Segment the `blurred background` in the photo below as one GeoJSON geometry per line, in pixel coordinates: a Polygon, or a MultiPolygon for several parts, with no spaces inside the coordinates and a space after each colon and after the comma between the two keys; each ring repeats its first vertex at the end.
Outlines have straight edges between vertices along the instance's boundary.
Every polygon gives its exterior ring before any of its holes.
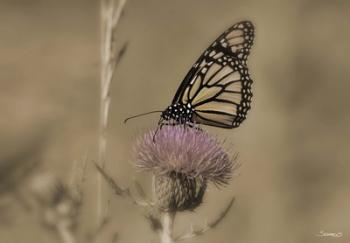
{"type": "MultiPolygon", "coordinates": [[[[132,147],[136,137],[142,132],[154,126],[158,120],[157,115],[140,118],[123,125],[125,117],[148,111],[166,108],[187,71],[205,48],[228,27],[241,20],[249,19],[256,25],[256,38],[249,60],[250,73],[254,83],[252,108],[247,119],[240,128],[232,130],[206,128],[227,141],[239,155],[242,166],[230,185],[220,190],[210,186],[203,205],[194,212],[180,215],[176,223],[177,233],[186,230],[191,222],[200,225],[207,219],[212,219],[222,210],[233,195],[237,198],[234,206],[218,228],[188,242],[256,242],[263,243],[284,242],[289,243],[350,242],[350,176],[349,128],[350,118],[349,104],[350,74],[348,58],[350,51],[350,34],[348,25],[350,20],[350,2],[343,0],[329,1],[323,0],[269,1],[247,0],[212,0],[194,1],[128,0],[116,34],[117,42],[120,47],[127,42],[129,47],[119,66],[111,88],[112,99],[108,132],[107,170],[121,185],[130,186],[134,177],[150,192],[150,175],[135,171],[132,158],[132,147]],[[320,231],[343,234],[340,238],[316,236],[320,231]]],[[[85,171],[80,183],[83,194],[77,226],[78,242],[85,242],[95,232],[96,204],[96,171],[92,165],[97,159],[100,63],[99,54],[100,29],[99,2],[90,0],[59,1],[47,0],[0,0],[0,83],[0,103],[2,118],[0,122],[0,243],[43,242],[61,242],[44,219],[52,216],[43,216],[45,202],[59,200],[44,193],[53,180],[69,184],[74,173],[85,171]]],[[[157,235],[153,233],[142,212],[127,200],[116,197],[107,189],[105,199],[111,221],[99,234],[99,242],[110,242],[117,237],[117,242],[157,242],[157,235]]],[[[65,188],[58,189],[60,196],[65,195],[65,188]]]]}

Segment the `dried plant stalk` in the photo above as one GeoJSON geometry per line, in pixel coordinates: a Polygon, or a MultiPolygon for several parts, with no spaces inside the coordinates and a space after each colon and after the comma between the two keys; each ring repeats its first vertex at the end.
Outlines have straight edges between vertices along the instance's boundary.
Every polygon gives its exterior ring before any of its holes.
{"type": "Polygon", "coordinates": [[[69,229],[66,222],[64,221],[62,222],[60,222],[57,226],[57,230],[59,235],[60,235],[62,242],[63,243],[74,243],[76,242],[74,237],[72,233],[69,229]]]}
{"type": "Polygon", "coordinates": [[[173,235],[172,237],[173,232],[173,228],[175,216],[175,213],[171,212],[165,212],[167,213],[163,213],[162,229],[160,232],[160,242],[163,243],[173,243],[173,235]]]}
{"type": "Polygon", "coordinates": [[[130,199],[134,204],[139,206],[151,208],[153,207],[153,203],[148,201],[145,197],[140,200],[136,199],[131,193],[129,189],[130,188],[122,188],[106,171],[101,167],[97,164],[95,164],[95,166],[97,170],[101,175],[102,177],[107,183],[113,191],[114,191],[115,195],[130,199]]]}
{"type": "Polygon", "coordinates": [[[231,208],[235,200],[234,196],[230,201],[226,207],[214,220],[209,223],[206,223],[203,227],[199,229],[194,229],[191,225],[191,227],[190,231],[179,236],[175,237],[174,236],[174,241],[177,242],[193,238],[197,237],[218,226],[227,215],[231,208]]]}
{"type": "MultiPolygon", "coordinates": [[[[111,99],[110,92],[110,86],[115,70],[116,65],[118,62],[113,47],[113,43],[114,39],[113,34],[115,30],[126,2],[126,0],[119,0],[116,5],[114,0],[101,0],[101,81],[100,79],[101,86],[100,109],[100,118],[98,148],[98,162],[100,167],[104,168],[106,161],[106,152],[107,140],[106,133],[107,133],[109,109],[111,99]]],[[[99,225],[103,217],[103,198],[102,177],[100,173],[97,173],[97,225],[99,225]]]]}

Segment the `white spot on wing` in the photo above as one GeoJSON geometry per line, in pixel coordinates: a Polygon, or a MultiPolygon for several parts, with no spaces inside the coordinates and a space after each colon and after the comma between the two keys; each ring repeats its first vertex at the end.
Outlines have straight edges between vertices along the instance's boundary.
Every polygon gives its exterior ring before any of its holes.
{"type": "Polygon", "coordinates": [[[210,52],[209,55],[211,57],[212,57],[216,54],[216,50],[215,52],[214,50],[210,52]]]}
{"type": "Polygon", "coordinates": [[[217,59],[223,56],[224,54],[221,52],[217,53],[214,57],[216,59],[217,59]]]}

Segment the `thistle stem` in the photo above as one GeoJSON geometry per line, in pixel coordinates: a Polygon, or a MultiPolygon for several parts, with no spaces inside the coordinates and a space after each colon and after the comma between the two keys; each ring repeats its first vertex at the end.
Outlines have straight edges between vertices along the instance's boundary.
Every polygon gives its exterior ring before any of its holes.
{"type": "Polygon", "coordinates": [[[173,213],[165,212],[164,214],[163,212],[162,226],[162,230],[160,233],[160,242],[163,243],[173,243],[173,229],[175,217],[175,213],[173,213]]]}
{"type": "Polygon", "coordinates": [[[69,223],[65,221],[61,221],[63,222],[58,223],[57,228],[58,234],[60,235],[62,242],[63,243],[74,243],[76,242],[72,233],[69,229],[68,224],[69,223]]]}

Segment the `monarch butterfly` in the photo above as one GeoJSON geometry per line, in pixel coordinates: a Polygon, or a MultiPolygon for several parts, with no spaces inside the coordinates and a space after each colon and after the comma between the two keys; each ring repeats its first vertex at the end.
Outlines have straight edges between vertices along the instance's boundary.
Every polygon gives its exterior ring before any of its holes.
{"type": "Polygon", "coordinates": [[[219,36],[204,52],[198,59],[189,71],[180,85],[173,99],[171,104],[166,110],[162,112],[158,125],[160,126],[172,124],[201,124],[224,128],[234,128],[239,126],[245,119],[250,106],[252,96],[251,87],[253,81],[249,76],[246,62],[254,39],[254,25],[249,21],[242,21],[232,26],[219,36]]]}

